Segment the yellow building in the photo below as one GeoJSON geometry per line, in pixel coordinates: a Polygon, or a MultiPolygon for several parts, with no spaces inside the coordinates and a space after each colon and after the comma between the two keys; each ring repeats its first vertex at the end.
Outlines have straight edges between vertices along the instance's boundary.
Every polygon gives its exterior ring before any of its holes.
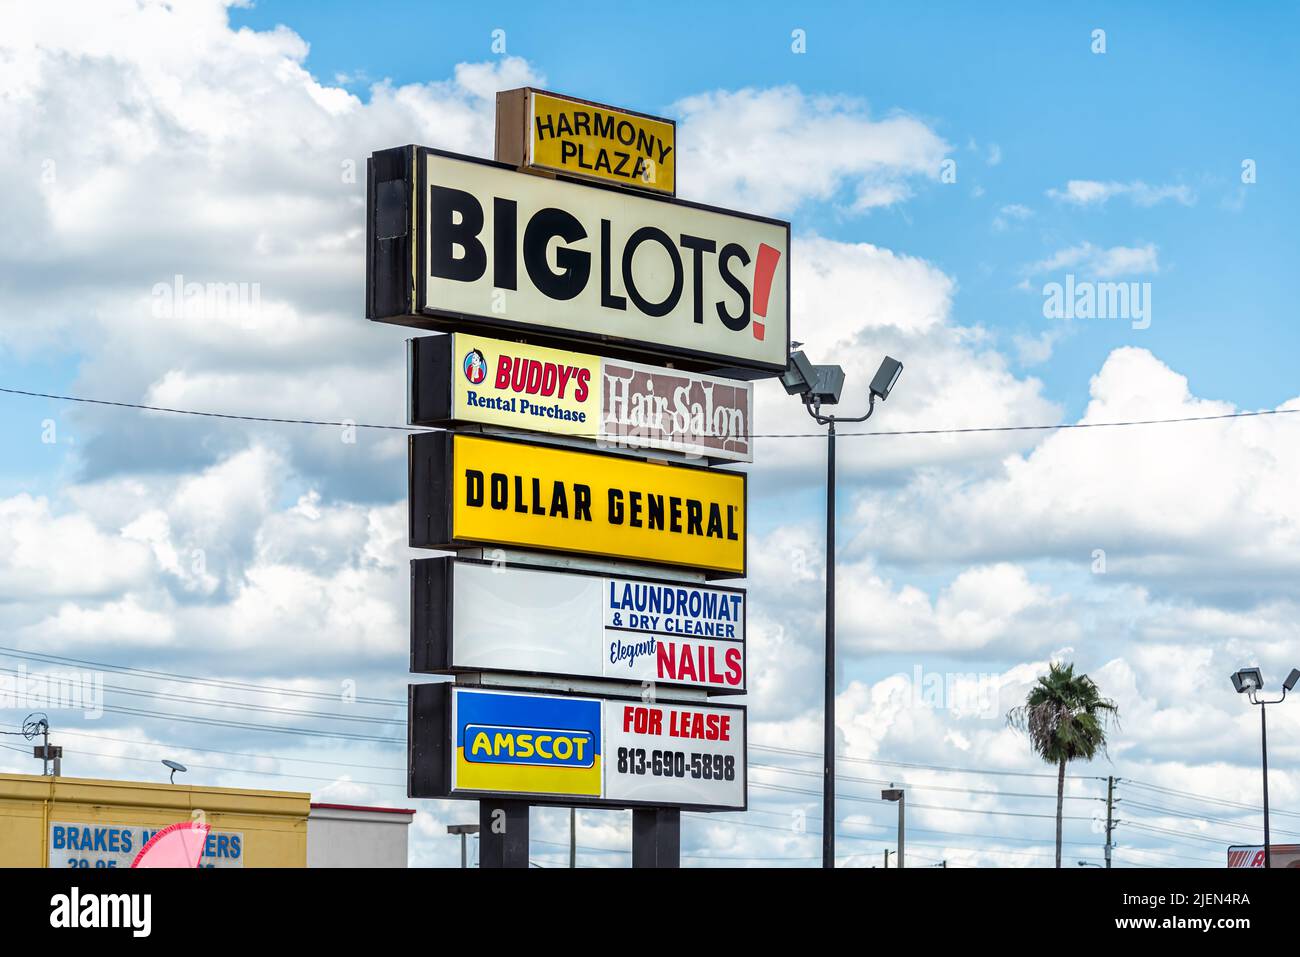
{"type": "Polygon", "coordinates": [[[310,795],[306,793],[69,778],[34,775],[0,774],[0,867],[127,867],[149,837],[166,826],[200,818],[211,826],[202,867],[306,867],[310,795]]]}

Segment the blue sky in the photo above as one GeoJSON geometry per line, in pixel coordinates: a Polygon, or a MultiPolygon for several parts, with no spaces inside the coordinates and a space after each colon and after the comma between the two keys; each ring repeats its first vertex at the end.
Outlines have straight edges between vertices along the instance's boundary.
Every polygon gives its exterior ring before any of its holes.
{"type": "MultiPolygon", "coordinates": [[[[59,19],[25,8],[1,39],[0,164],[7,214],[0,222],[0,387],[239,414],[400,423],[405,330],[362,319],[363,186],[340,172],[375,150],[409,142],[487,155],[496,90],[529,84],[679,119],[680,195],[792,220],[794,331],[818,361],[843,362],[858,396],[883,352],[907,363],[897,389],[870,424],[880,430],[1175,417],[1300,405],[1290,279],[1296,258],[1294,5],[1042,5],[900,4],[584,6],[264,2],[254,5],[68,0],[80,8],[59,19]],[[1066,279],[1150,283],[1150,321],[1046,318],[1043,287],[1066,279]],[[262,309],[252,320],[158,314],[152,288],[174,278],[260,284],[262,309]],[[794,29],[806,31],[806,53],[791,52],[794,29]],[[718,141],[747,158],[722,160],[718,141]]],[[[1246,662],[1283,675],[1294,662],[1300,564],[1299,416],[1287,413],[1236,422],[993,436],[844,438],[840,443],[840,747],[864,764],[845,772],[947,787],[1041,787],[1036,780],[902,769],[879,761],[1037,773],[1031,754],[1002,718],[1051,660],[1074,659],[1120,702],[1125,721],[1110,758],[1077,770],[1082,795],[1107,773],[1243,803],[1222,831],[1170,812],[1146,820],[1192,834],[1183,843],[1129,830],[1126,861],[1220,861],[1222,846],[1254,835],[1253,723],[1224,677],[1246,662]],[[993,680],[997,694],[980,715],[914,701],[915,672],[993,680]]],[[[404,444],[397,434],[182,418],[0,395],[0,627],[9,645],[88,661],[333,693],[345,681],[386,702],[384,735],[401,735],[408,651],[404,444]]],[[[751,723],[754,743],[790,745],[799,754],[762,753],[751,815],[688,823],[688,857],[815,862],[815,833],[783,833],[780,819],[819,808],[811,779],[821,742],[823,444],[815,439],[759,439],[751,480],[751,723]]],[[[121,763],[74,734],[106,735],[140,774],[163,753],[205,769],[204,784],[303,787],[338,803],[404,803],[400,745],[289,738],[269,731],[59,711],[74,766],[92,776],[121,775],[121,763]]],[[[967,864],[1044,863],[1051,831],[1015,817],[916,811],[936,856],[967,864]]],[[[1300,812],[1300,709],[1279,709],[1274,801],[1300,812]]],[[[894,809],[848,803],[843,824],[849,863],[875,864],[894,809]]],[[[419,801],[412,862],[451,865],[458,852],[441,830],[466,808],[419,801]]],[[[758,432],[807,432],[804,412],[771,382],[757,386],[758,432]]],[[[627,820],[615,814],[583,816],[593,862],[627,845],[627,820]]],[[[560,812],[538,817],[537,840],[564,840],[560,812]]],[[[1100,853],[1087,821],[1066,827],[1081,853],[1100,853]]],[[[965,803],[1032,812],[1038,798],[965,803]]],[[[228,702],[191,709],[227,721],[228,702]]],[[[137,691],[172,693],[135,674],[137,691]]]]}
{"type": "Polygon", "coordinates": [[[1042,332],[1041,297],[1015,290],[1023,266],[1085,239],[1099,245],[1159,244],[1161,269],[1150,330],[1085,328],[1036,372],[1072,415],[1082,410],[1088,377],[1112,348],[1127,342],[1153,349],[1190,378],[1194,391],[1256,409],[1289,397],[1299,336],[1286,277],[1294,261],[1288,241],[1300,212],[1300,192],[1288,169],[1300,136],[1292,115],[1295,73],[1291,43],[1300,15],[1293,4],[1265,3],[1246,9],[1203,3],[1169,5],[1095,4],[1054,7],[1033,3],[1002,5],[995,14],[972,4],[748,4],[743,13],[703,4],[661,4],[649,18],[636,5],[569,4],[562,16],[546,5],[370,4],[267,2],[232,12],[232,22],[266,29],[283,22],[311,40],[307,65],[320,76],[349,75],[360,94],[368,81],[422,82],[488,54],[493,30],[505,29],[507,51],[540,64],[554,90],[664,113],[680,98],[709,89],[796,84],[809,93],[863,97],[877,114],[900,110],[924,118],[957,149],[958,183],[932,186],[904,208],[849,218],[818,208],[799,209],[794,227],[845,240],[867,241],[926,258],[959,279],[958,317],[1006,334],[1042,332]],[[1073,178],[1185,185],[1197,193],[1194,207],[1167,202],[1146,210],[1115,202],[1084,217],[1063,214],[1045,194],[1073,178]],[[1038,214],[1025,228],[995,236],[991,221],[1005,204],[1024,204],[1038,214]],[[1241,162],[1256,159],[1259,182],[1241,190],[1241,162]],[[807,32],[807,54],[792,55],[790,33],[796,27],[807,32]],[[1091,53],[1092,30],[1106,30],[1106,54],[1091,53]],[[992,168],[980,158],[996,143],[1004,159],[992,168]],[[401,25],[393,34],[375,27],[386,21],[401,25]]]}

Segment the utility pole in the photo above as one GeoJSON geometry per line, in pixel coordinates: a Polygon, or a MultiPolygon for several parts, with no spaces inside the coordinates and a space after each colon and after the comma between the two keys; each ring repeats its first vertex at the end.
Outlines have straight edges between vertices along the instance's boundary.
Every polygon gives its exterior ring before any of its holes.
{"type": "Polygon", "coordinates": [[[835,418],[829,419],[827,459],[826,544],[825,575],[826,585],[825,622],[824,749],[823,822],[823,868],[834,868],[835,820],[835,754],[836,734],[835,711],[835,565],[836,467],[835,463],[836,441],[835,418]]]}
{"type": "Polygon", "coordinates": [[[889,858],[891,853],[891,849],[884,849],[884,866],[886,870],[889,866],[889,858]]]}
{"type": "Polygon", "coordinates": [[[1107,811],[1105,853],[1105,868],[1110,869],[1112,865],[1113,823],[1113,808],[1115,776],[1108,776],[1107,811]]]}
{"type": "Polygon", "coordinates": [[[1272,868],[1271,853],[1269,807],[1266,711],[1266,704],[1261,702],[1261,721],[1263,764],[1263,805],[1265,868],[1272,868]]]}
{"type": "Polygon", "coordinates": [[[835,615],[836,423],[863,423],[872,416],[876,399],[886,400],[903,369],[902,363],[886,356],[870,384],[868,410],[860,416],[850,417],[821,414],[822,405],[838,404],[844,381],[844,370],[837,365],[812,365],[802,351],[791,353],[786,373],[780,379],[788,394],[799,394],[809,415],[819,424],[828,426],[825,571],[826,581],[825,638],[823,821],[822,832],[822,867],[829,869],[835,867],[835,750],[836,738],[835,715],[835,615]]]}
{"type": "Polygon", "coordinates": [[[576,808],[570,807],[570,832],[569,855],[569,868],[576,868],[576,808]]]}

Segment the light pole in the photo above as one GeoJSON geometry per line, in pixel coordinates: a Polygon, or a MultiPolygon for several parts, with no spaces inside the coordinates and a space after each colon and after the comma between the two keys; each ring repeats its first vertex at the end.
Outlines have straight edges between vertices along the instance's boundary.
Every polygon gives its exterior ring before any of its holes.
{"type": "Polygon", "coordinates": [[[1261,735],[1262,755],[1264,842],[1265,868],[1271,868],[1271,855],[1269,810],[1266,705],[1281,703],[1300,680],[1300,669],[1293,669],[1284,683],[1282,697],[1270,702],[1257,697],[1263,686],[1262,674],[1259,668],[1248,668],[1240,670],[1231,676],[1236,691],[1241,694],[1246,694],[1251,704],[1261,706],[1261,735]]]}
{"type": "MultiPolygon", "coordinates": [[[[834,843],[835,665],[835,554],[836,476],[835,455],[836,423],[841,422],[854,423],[866,421],[872,415],[876,399],[886,400],[903,368],[902,363],[888,357],[883,360],[869,387],[869,408],[862,416],[842,417],[821,414],[821,406],[837,404],[844,386],[845,372],[839,365],[813,365],[801,350],[790,355],[788,368],[780,379],[788,394],[799,394],[810,416],[819,424],[828,426],[826,524],[826,559],[824,730],[823,831],[823,868],[834,868],[834,843]]],[[[802,343],[791,343],[797,349],[802,343]]]]}
{"type": "Polygon", "coordinates": [[[898,847],[897,851],[898,865],[900,869],[904,867],[905,821],[905,794],[903,789],[899,788],[882,789],[881,795],[883,800],[898,802],[898,847]]]}
{"type": "Polygon", "coordinates": [[[480,832],[480,826],[476,824],[466,824],[464,825],[447,825],[447,833],[452,834],[459,835],[461,843],[461,869],[467,868],[467,835],[476,834],[480,832]]]}

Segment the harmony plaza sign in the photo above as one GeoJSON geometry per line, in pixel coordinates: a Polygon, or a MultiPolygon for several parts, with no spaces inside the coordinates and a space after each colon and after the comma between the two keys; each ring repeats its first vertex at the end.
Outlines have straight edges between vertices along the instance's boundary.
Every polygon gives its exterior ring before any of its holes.
{"type": "Polygon", "coordinates": [[[409,420],[412,425],[429,426],[474,423],[592,439],[603,444],[666,450],[732,461],[752,461],[752,384],[740,381],[492,339],[464,333],[408,339],[409,420]]]}
{"type": "Polygon", "coordinates": [[[744,707],[647,702],[632,698],[575,696],[468,688],[439,683],[409,686],[410,733],[408,763],[408,796],[419,798],[528,798],[532,804],[588,804],[606,807],[669,806],[702,810],[743,810],[747,805],[746,768],[746,711],[744,707]]]}
{"type": "Polygon", "coordinates": [[[498,92],[497,97],[496,159],[513,165],[675,195],[676,168],[675,123],[670,120],[529,88],[498,92]]]}
{"type": "Polygon", "coordinates": [[[645,461],[614,454],[530,445],[515,441],[446,433],[422,433],[409,438],[409,544],[413,547],[446,548],[497,545],[600,556],[606,558],[672,565],[704,571],[713,577],[744,576],[746,565],[746,476],[742,473],[645,461]]]}
{"type": "Polygon", "coordinates": [[[696,687],[719,693],[745,692],[745,592],[740,589],[447,558],[431,558],[412,561],[411,670],[420,673],[512,672],[696,687]]]}
{"type": "Polygon", "coordinates": [[[416,146],[378,152],[371,157],[367,315],[371,319],[431,328],[510,330],[533,338],[600,342],[612,350],[660,357],[748,379],[781,374],[789,354],[789,223],[676,200],[543,178],[496,163],[416,146]]]}

